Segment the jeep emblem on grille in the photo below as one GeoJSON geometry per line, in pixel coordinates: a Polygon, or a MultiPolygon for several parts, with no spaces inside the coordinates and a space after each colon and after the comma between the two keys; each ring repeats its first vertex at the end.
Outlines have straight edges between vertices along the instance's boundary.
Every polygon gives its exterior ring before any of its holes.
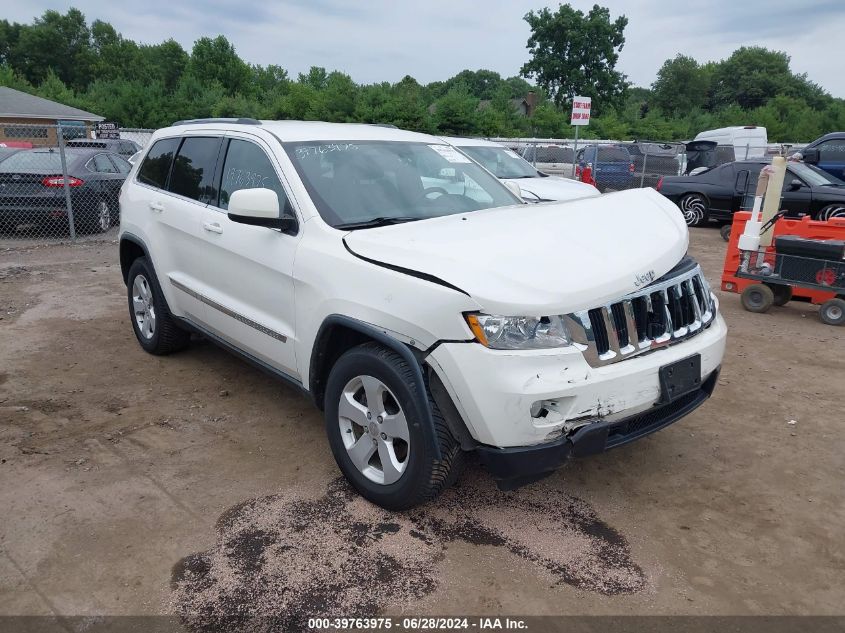
{"type": "Polygon", "coordinates": [[[656,276],[653,269],[641,274],[635,274],[635,287],[639,288],[640,287],[652,282],[656,276]]]}

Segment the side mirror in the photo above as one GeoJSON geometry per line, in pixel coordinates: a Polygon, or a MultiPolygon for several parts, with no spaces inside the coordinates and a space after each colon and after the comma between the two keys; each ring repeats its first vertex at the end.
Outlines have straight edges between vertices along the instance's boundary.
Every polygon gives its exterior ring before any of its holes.
{"type": "Polygon", "coordinates": [[[244,224],[272,228],[287,231],[297,227],[296,219],[292,216],[280,216],[279,202],[278,195],[272,190],[266,188],[239,189],[230,195],[227,215],[231,221],[244,224]]]}
{"type": "Polygon", "coordinates": [[[521,189],[518,183],[511,181],[504,181],[504,185],[515,195],[522,200],[521,189]]]}
{"type": "Polygon", "coordinates": [[[790,183],[789,187],[792,191],[800,189],[803,185],[802,181],[796,178],[790,182],[790,183]]]}
{"type": "Polygon", "coordinates": [[[808,149],[800,150],[804,162],[810,164],[817,164],[819,161],[819,152],[817,148],[812,148],[808,149]]]}

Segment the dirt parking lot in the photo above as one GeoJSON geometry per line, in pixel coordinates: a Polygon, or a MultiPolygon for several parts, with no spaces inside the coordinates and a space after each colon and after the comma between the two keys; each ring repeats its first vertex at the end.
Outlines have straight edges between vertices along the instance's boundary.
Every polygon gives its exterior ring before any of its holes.
{"type": "MultiPolygon", "coordinates": [[[[70,245],[13,245],[0,249],[0,614],[182,614],[189,625],[201,625],[216,614],[270,614],[290,630],[310,614],[844,614],[845,558],[843,483],[845,476],[845,329],[821,325],[815,307],[795,302],[761,316],[743,312],[737,296],[718,292],[730,332],[723,372],[713,399],[687,419],[643,440],[594,458],[574,462],[548,479],[512,493],[500,493],[479,466],[471,464],[456,487],[430,506],[398,516],[372,507],[350,493],[330,456],[320,414],[304,396],[203,340],[173,357],[150,357],[138,347],[130,327],[114,241],[70,245]]],[[[691,250],[717,288],[725,245],[715,229],[693,229],[691,250]]]]}

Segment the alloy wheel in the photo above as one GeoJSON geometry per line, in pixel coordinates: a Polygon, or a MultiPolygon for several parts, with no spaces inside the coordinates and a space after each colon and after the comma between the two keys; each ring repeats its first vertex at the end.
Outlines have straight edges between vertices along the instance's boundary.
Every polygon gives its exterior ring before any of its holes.
{"type": "Polygon", "coordinates": [[[389,485],[399,480],[407,468],[410,452],[410,434],[406,416],[393,393],[382,381],[374,377],[365,375],[355,377],[348,382],[341,393],[338,409],[338,422],[343,443],[354,466],[369,480],[382,485],[389,485]]]}
{"type": "Polygon", "coordinates": [[[688,226],[694,226],[701,223],[706,215],[707,207],[703,198],[698,195],[692,194],[684,197],[680,202],[680,208],[684,217],[685,221],[688,226]]]}
{"type": "Polygon", "coordinates": [[[98,203],[97,210],[97,225],[101,233],[107,231],[111,225],[111,218],[110,209],[106,201],[102,200],[98,203]]]}
{"type": "Polygon", "coordinates": [[[148,281],[143,275],[139,274],[134,279],[132,291],[133,312],[138,331],[147,340],[151,339],[155,333],[156,321],[156,316],[152,290],[148,281]]]}
{"type": "Polygon", "coordinates": [[[845,217],[845,204],[832,204],[822,209],[819,215],[819,219],[825,221],[835,217],[845,217]]]}

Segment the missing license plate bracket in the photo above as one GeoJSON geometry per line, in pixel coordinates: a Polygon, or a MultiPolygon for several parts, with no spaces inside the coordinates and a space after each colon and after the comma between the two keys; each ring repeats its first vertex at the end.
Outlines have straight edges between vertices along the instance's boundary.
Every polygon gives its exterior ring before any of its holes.
{"type": "Polygon", "coordinates": [[[661,395],[661,403],[669,403],[701,387],[701,354],[696,354],[659,368],[659,376],[661,395]]]}

